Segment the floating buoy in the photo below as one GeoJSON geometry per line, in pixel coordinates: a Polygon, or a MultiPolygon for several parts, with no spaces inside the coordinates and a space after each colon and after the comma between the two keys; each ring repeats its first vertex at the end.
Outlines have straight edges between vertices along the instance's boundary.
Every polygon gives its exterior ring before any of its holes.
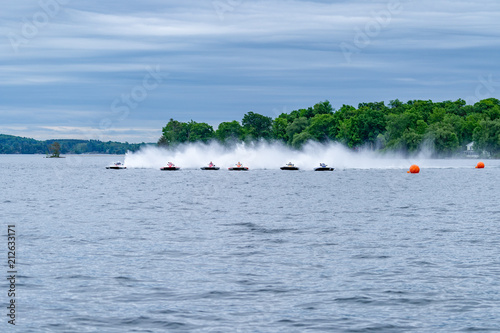
{"type": "Polygon", "coordinates": [[[477,168],[481,169],[485,167],[485,164],[482,162],[478,162],[478,163],[475,168],[477,168]]]}
{"type": "Polygon", "coordinates": [[[410,170],[406,172],[409,173],[419,173],[420,171],[420,169],[418,165],[411,165],[410,170]]]}

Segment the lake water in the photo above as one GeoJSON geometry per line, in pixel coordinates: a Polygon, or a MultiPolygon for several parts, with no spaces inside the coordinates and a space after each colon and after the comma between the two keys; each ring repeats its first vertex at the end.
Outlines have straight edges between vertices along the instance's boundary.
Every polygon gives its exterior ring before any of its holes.
{"type": "MultiPolygon", "coordinates": [[[[500,331],[500,160],[485,160],[486,169],[474,169],[477,160],[422,160],[420,174],[407,174],[408,162],[400,161],[407,167],[339,168],[333,172],[319,173],[310,171],[286,172],[275,169],[229,172],[225,167],[215,173],[188,168],[175,172],[163,172],[155,168],[130,168],[126,170],[106,170],[105,166],[124,156],[69,156],[65,159],[47,159],[42,156],[0,155],[3,274],[7,275],[7,225],[16,225],[16,332],[414,332],[500,331]]],[[[7,322],[7,280],[0,282],[2,309],[0,332],[15,331],[7,322]]]]}

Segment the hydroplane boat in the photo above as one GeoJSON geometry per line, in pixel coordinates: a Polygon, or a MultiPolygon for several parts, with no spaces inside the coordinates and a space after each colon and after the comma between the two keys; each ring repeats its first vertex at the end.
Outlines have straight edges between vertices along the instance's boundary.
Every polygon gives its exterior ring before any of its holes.
{"type": "Polygon", "coordinates": [[[330,167],[329,167],[324,163],[320,163],[320,166],[314,169],[314,171],[332,171],[335,169],[330,167]]]}
{"type": "Polygon", "coordinates": [[[280,167],[281,170],[299,170],[299,168],[295,166],[294,165],[294,164],[290,162],[284,166],[280,167]]]}
{"type": "Polygon", "coordinates": [[[167,166],[160,168],[160,170],[165,171],[176,171],[180,169],[180,167],[175,166],[172,162],[168,162],[167,166]]]}
{"type": "Polygon", "coordinates": [[[248,167],[243,166],[239,161],[235,166],[227,168],[229,169],[227,170],[234,171],[248,171],[248,167]]]}
{"type": "Polygon", "coordinates": [[[201,167],[201,170],[219,170],[220,168],[216,166],[211,161],[208,165],[208,166],[201,167]]]}
{"type": "Polygon", "coordinates": [[[106,169],[126,169],[126,166],[121,162],[114,162],[114,163],[106,167],[106,169]]]}

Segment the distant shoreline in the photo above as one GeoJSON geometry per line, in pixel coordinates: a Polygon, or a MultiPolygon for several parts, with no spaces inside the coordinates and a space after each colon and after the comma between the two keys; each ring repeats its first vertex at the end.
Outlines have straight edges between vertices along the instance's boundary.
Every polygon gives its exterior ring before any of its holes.
{"type": "MultiPolygon", "coordinates": [[[[120,154],[98,153],[82,153],[74,154],[70,153],[68,154],[62,154],[59,158],[64,158],[70,156],[86,156],[90,157],[95,156],[95,157],[102,156],[122,156],[126,155],[126,153],[120,154]]],[[[42,154],[38,153],[32,154],[12,153],[8,154],[0,153],[0,156],[39,156],[43,158],[52,159],[57,159],[57,158],[47,157],[46,154],[42,154]]]]}
{"type": "Polygon", "coordinates": [[[0,134],[0,154],[10,155],[11,154],[19,154],[28,155],[39,154],[43,155],[52,154],[49,147],[56,142],[60,144],[60,154],[64,155],[69,154],[95,154],[118,155],[124,154],[128,151],[138,151],[142,146],[157,145],[153,143],[146,143],[134,144],[110,141],[105,142],[96,140],[62,139],[38,140],[35,139],[4,134],[0,134]]]}

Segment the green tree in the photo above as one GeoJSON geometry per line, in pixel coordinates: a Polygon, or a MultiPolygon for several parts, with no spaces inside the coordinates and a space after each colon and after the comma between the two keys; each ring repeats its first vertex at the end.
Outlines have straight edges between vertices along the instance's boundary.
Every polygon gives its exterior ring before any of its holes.
{"type": "Polygon", "coordinates": [[[391,100],[388,106],[389,106],[391,114],[392,113],[399,114],[404,112],[406,107],[406,105],[398,99],[394,99],[396,100],[391,100]]]}
{"type": "Polygon", "coordinates": [[[196,142],[200,141],[206,143],[210,140],[214,138],[214,131],[212,126],[206,123],[198,123],[191,120],[192,121],[188,123],[188,141],[191,142],[196,142]]]}
{"type": "Polygon", "coordinates": [[[286,131],[287,136],[289,141],[287,142],[291,145],[293,145],[293,143],[294,135],[297,134],[301,133],[304,129],[306,129],[309,124],[308,118],[304,117],[300,117],[295,119],[292,123],[287,126],[286,131]]]}
{"type": "Polygon", "coordinates": [[[456,115],[460,117],[465,117],[467,113],[466,108],[463,108],[466,106],[466,102],[462,99],[458,99],[458,100],[454,102],[448,101],[444,103],[445,105],[446,110],[447,114],[452,114],[456,115]]]}
{"type": "Polygon", "coordinates": [[[334,115],[327,113],[322,114],[316,114],[310,121],[310,125],[306,128],[307,132],[311,135],[311,137],[318,141],[322,142],[333,139],[335,138],[337,126],[338,126],[338,122],[334,115]]]}
{"type": "Polygon", "coordinates": [[[220,142],[224,142],[240,140],[243,138],[243,128],[238,121],[234,121],[230,122],[224,122],[220,123],[216,132],[215,131],[215,136],[220,142]]]}
{"type": "Polygon", "coordinates": [[[412,111],[408,110],[403,113],[399,114],[389,114],[387,117],[386,133],[385,135],[387,143],[387,148],[391,149],[408,150],[405,141],[400,140],[405,132],[406,131],[415,128],[419,119],[418,114],[416,114],[414,110],[412,111]]]}
{"type": "Polygon", "coordinates": [[[405,112],[409,112],[418,115],[418,118],[423,120],[427,123],[429,124],[429,119],[430,115],[434,112],[434,108],[439,106],[434,103],[430,100],[414,100],[412,101],[408,101],[405,110],[405,112]]]}
{"type": "Polygon", "coordinates": [[[474,145],[474,149],[481,151],[486,151],[491,153],[496,154],[500,152],[500,118],[495,120],[486,120],[480,121],[478,125],[474,130],[473,135],[474,145]]]}
{"type": "Polygon", "coordinates": [[[272,128],[273,130],[273,138],[281,141],[286,142],[288,141],[288,138],[286,130],[288,125],[288,121],[284,118],[282,117],[278,117],[273,120],[272,128]]]}
{"type": "Polygon", "coordinates": [[[162,131],[164,139],[161,139],[162,145],[169,146],[187,142],[188,141],[189,125],[186,123],[177,121],[171,118],[165,127],[163,127],[162,131]]]}
{"type": "Polygon", "coordinates": [[[386,123],[385,116],[385,112],[386,108],[383,102],[379,103],[368,103],[368,105],[362,107],[358,110],[357,119],[357,128],[359,132],[358,135],[363,143],[369,143],[373,145],[376,141],[379,134],[385,132],[386,123]]]}
{"type": "Polygon", "coordinates": [[[324,114],[332,114],[333,112],[333,108],[329,101],[327,100],[326,100],[323,102],[318,103],[313,106],[313,116],[324,114]]]}
{"type": "Polygon", "coordinates": [[[464,146],[470,142],[470,139],[467,134],[465,130],[465,126],[466,122],[464,118],[460,116],[455,113],[447,113],[443,119],[443,125],[447,126],[452,128],[458,139],[459,146],[464,146]]]}
{"type": "Polygon", "coordinates": [[[49,151],[52,153],[51,157],[60,157],[61,146],[58,142],[54,142],[49,146],[49,151]]]}
{"type": "Polygon", "coordinates": [[[158,146],[162,147],[166,147],[168,146],[168,142],[165,136],[163,134],[159,139],[157,143],[158,146]]]}
{"type": "Polygon", "coordinates": [[[481,113],[485,115],[491,120],[499,119],[500,117],[500,101],[497,99],[493,98],[489,98],[480,101],[475,104],[474,103],[474,108],[477,113],[481,113]]]}
{"type": "Polygon", "coordinates": [[[404,149],[405,151],[410,152],[415,152],[420,146],[422,142],[423,136],[413,129],[406,129],[403,134],[399,142],[398,146],[404,149]]]}
{"type": "Polygon", "coordinates": [[[246,113],[242,119],[242,123],[245,135],[251,139],[257,139],[262,138],[267,139],[271,139],[272,135],[272,118],[257,113],[251,112],[246,113]]]}
{"type": "Polygon", "coordinates": [[[314,116],[314,109],[311,107],[306,108],[308,109],[299,109],[299,117],[306,117],[304,118],[308,119],[314,116]]]}
{"type": "Polygon", "coordinates": [[[346,105],[344,104],[339,110],[334,113],[339,122],[346,119],[350,118],[356,115],[356,108],[352,107],[354,106],[346,105]]]}
{"type": "Polygon", "coordinates": [[[459,147],[459,142],[458,138],[451,125],[443,123],[437,123],[430,126],[426,136],[433,144],[435,152],[440,155],[450,155],[455,152],[456,152],[459,147]]]}
{"type": "Polygon", "coordinates": [[[362,141],[359,134],[359,129],[357,119],[356,117],[352,117],[344,120],[339,124],[339,129],[338,133],[336,137],[339,141],[347,145],[348,147],[353,148],[357,147],[362,144],[362,141]]]}
{"type": "Polygon", "coordinates": [[[416,133],[420,135],[424,135],[427,131],[428,127],[428,124],[424,121],[420,119],[418,119],[416,125],[416,133]]]}
{"type": "MultiPolygon", "coordinates": [[[[385,150],[399,150],[407,152],[414,152],[420,147],[424,139],[433,143],[436,153],[449,155],[475,138],[478,144],[492,150],[496,149],[496,127],[491,122],[500,119],[500,100],[491,98],[467,106],[464,100],[433,102],[429,100],[411,100],[405,103],[397,99],[390,102],[388,106],[381,102],[359,103],[358,108],[345,104],[336,112],[328,101],[316,103],[313,107],[302,108],[288,113],[282,113],[275,119],[251,112],[244,115],[241,125],[236,121],[220,124],[215,134],[208,124],[194,122],[184,123],[171,120],[164,129],[162,137],[158,144],[167,144],[197,141],[206,141],[215,136],[219,141],[224,142],[229,139],[236,140],[276,139],[296,148],[308,140],[314,140],[322,142],[329,140],[337,140],[352,148],[367,144],[374,148],[384,147],[385,150]]],[[[14,149],[25,149],[21,147],[14,146],[14,149]]]]}
{"type": "Polygon", "coordinates": [[[291,145],[295,148],[300,148],[303,144],[312,139],[313,139],[311,135],[307,132],[300,132],[302,133],[298,133],[294,134],[291,145]]]}
{"type": "Polygon", "coordinates": [[[428,120],[428,124],[432,124],[437,123],[443,121],[446,114],[446,110],[444,108],[436,107],[435,107],[430,115],[428,120]]]}
{"type": "Polygon", "coordinates": [[[473,135],[474,131],[479,125],[481,121],[486,120],[486,116],[480,113],[470,113],[465,117],[465,121],[463,127],[463,133],[462,133],[464,140],[465,144],[467,144],[472,141],[473,141],[473,135]]]}

